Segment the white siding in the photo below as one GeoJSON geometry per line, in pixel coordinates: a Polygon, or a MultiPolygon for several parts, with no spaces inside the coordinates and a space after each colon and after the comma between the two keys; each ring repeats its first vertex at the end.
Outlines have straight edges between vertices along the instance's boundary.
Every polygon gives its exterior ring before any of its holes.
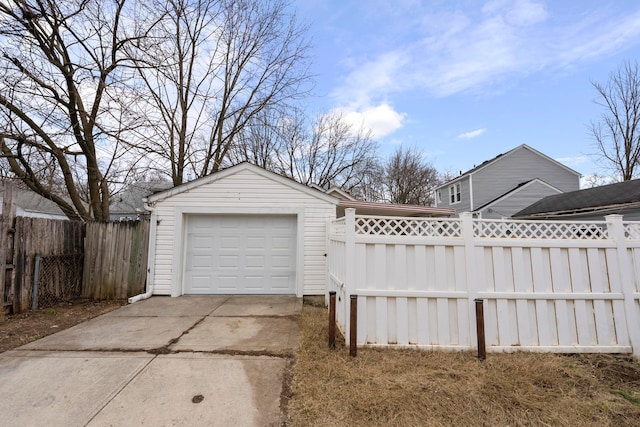
{"type": "Polygon", "coordinates": [[[240,165],[226,171],[221,178],[192,187],[162,199],[155,196],[155,206],[158,220],[154,261],[153,294],[158,295],[182,295],[183,285],[182,281],[184,249],[184,215],[189,213],[290,214],[296,214],[299,222],[298,228],[302,233],[303,245],[299,252],[303,260],[298,260],[298,280],[302,280],[302,291],[305,295],[324,294],[327,280],[326,256],[327,246],[326,228],[329,220],[335,216],[335,205],[318,193],[318,197],[296,188],[299,184],[294,183],[288,184],[283,183],[283,178],[263,171],[258,172],[256,167],[249,165],[240,165]]]}

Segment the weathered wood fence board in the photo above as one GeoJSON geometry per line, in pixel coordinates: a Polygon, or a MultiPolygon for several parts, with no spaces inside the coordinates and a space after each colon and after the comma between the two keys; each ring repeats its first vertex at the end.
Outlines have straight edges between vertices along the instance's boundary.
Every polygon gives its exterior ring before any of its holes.
{"type": "MultiPolygon", "coordinates": [[[[358,295],[358,345],[392,345],[447,349],[468,349],[476,347],[474,298],[484,299],[486,344],[489,351],[511,351],[516,350],[570,352],[632,352],[640,354],[640,223],[625,223],[620,216],[609,216],[604,223],[576,223],[477,220],[465,215],[459,219],[434,219],[367,217],[357,216],[351,211],[333,227],[330,238],[329,277],[330,290],[341,291],[345,303],[351,295],[358,295]],[[356,254],[351,262],[349,252],[356,254]]],[[[345,331],[349,330],[348,306],[337,306],[339,326],[345,331]]]]}
{"type": "Polygon", "coordinates": [[[39,294],[41,298],[57,299],[79,297],[82,281],[83,223],[69,221],[24,217],[17,217],[15,221],[15,230],[14,239],[15,251],[14,260],[15,264],[14,291],[10,298],[13,305],[13,311],[17,313],[27,310],[31,304],[35,258],[36,252],[41,255],[42,260],[56,260],[49,263],[51,268],[42,274],[39,284],[39,294]]]}
{"type": "Polygon", "coordinates": [[[82,297],[106,299],[113,298],[126,298],[144,292],[147,266],[149,226],[149,221],[137,221],[139,222],[86,223],[85,261],[84,266],[82,297]]]}

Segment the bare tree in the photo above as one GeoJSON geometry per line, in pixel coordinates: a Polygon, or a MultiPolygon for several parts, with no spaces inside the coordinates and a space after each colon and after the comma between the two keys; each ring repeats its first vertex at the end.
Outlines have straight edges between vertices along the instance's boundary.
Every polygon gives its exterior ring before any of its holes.
{"type": "Polygon", "coordinates": [[[291,137],[298,140],[297,133],[301,132],[302,123],[292,123],[298,115],[288,116],[277,110],[265,109],[250,119],[239,133],[229,153],[229,162],[235,164],[245,161],[286,176],[286,169],[282,160],[286,157],[286,138],[291,137]]]}
{"type": "Polygon", "coordinates": [[[640,70],[637,63],[632,63],[627,61],[610,74],[606,84],[591,82],[598,94],[598,98],[594,102],[603,107],[604,111],[598,121],[592,122],[591,131],[596,141],[597,155],[605,165],[624,180],[630,180],[638,175],[637,168],[640,161],[640,70]]]}
{"type": "Polygon", "coordinates": [[[349,191],[357,191],[358,186],[368,177],[367,172],[377,167],[377,145],[370,132],[363,129],[357,129],[338,112],[332,112],[318,115],[311,124],[308,124],[300,111],[293,115],[282,114],[279,110],[266,109],[253,118],[238,135],[237,143],[232,150],[231,160],[235,162],[248,161],[284,176],[286,176],[306,185],[314,184],[326,188],[337,186],[349,191]]]}
{"type": "Polygon", "coordinates": [[[359,185],[363,180],[364,172],[377,161],[377,143],[372,137],[371,132],[364,129],[355,129],[353,125],[348,122],[341,113],[335,111],[317,116],[309,132],[302,132],[299,119],[285,123],[286,129],[284,139],[285,153],[281,155],[281,163],[280,172],[304,184],[314,184],[324,188],[337,186],[350,191],[359,185]]]}
{"type": "Polygon", "coordinates": [[[391,203],[422,205],[431,205],[433,202],[433,190],[440,183],[437,171],[431,164],[427,162],[422,153],[414,148],[406,148],[399,146],[385,163],[383,179],[386,195],[391,203]]]}
{"type": "Polygon", "coordinates": [[[132,100],[127,98],[128,60],[122,49],[139,38],[133,27],[125,24],[128,20],[125,0],[72,0],[61,2],[50,0],[15,0],[0,2],[0,148],[13,173],[35,192],[57,203],[68,218],[109,220],[109,179],[121,174],[115,168],[127,153],[122,147],[122,141],[134,126],[128,108],[132,100]]]}
{"type": "Polygon", "coordinates": [[[148,13],[157,15],[160,23],[150,37],[137,46],[138,68],[141,78],[150,94],[150,101],[147,105],[150,131],[143,148],[157,160],[160,165],[170,164],[172,182],[177,185],[185,181],[187,174],[200,177],[216,171],[230,160],[231,150],[239,145],[239,135],[246,126],[256,127],[261,122],[260,113],[266,109],[283,111],[307,93],[309,84],[306,29],[298,25],[296,18],[289,10],[289,4],[284,0],[156,0],[148,4],[148,13]]]}

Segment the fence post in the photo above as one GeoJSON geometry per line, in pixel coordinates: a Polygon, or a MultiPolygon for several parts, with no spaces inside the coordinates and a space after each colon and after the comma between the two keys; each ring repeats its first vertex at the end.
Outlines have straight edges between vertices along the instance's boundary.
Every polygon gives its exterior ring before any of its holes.
{"type": "Polygon", "coordinates": [[[465,212],[460,214],[462,236],[464,240],[464,245],[466,276],[466,286],[467,284],[469,322],[468,326],[469,330],[469,335],[470,343],[466,343],[472,348],[477,342],[473,333],[474,327],[474,319],[476,311],[476,307],[474,301],[477,295],[477,282],[475,260],[475,249],[473,223],[473,214],[470,212],[465,212]]]}
{"type": "Polygon", "coordinates": [[[35,255],[34,264],[34,275],[33,280],[32,297],[32,301],[31,310],[37,310],[38,306],[38,284],[39,280],[40,266],[41,258],[40,253],[37,252],[35,255]]]}
{"type": "Polygon", "coordinates": [[[349,338],[350,356],[355,357],[357,354],[357,295],[350,295],[350,331],[349,338]]]}
{"type": "MultiPolygon", "coordinates": [[[[345,290],[345,307],[351,294],[355,292],[355,248],[356,228],[355,216],[356,210],[352,208],[347,208],[345,211],[345,278],[344,282],[345,290]]],[[[350,330],[350,322],[352,316],[348,315],[345,318],[345,331],[350,330]]]]}
{"type": "Polygon", "coordinates": [[[610,237],[614,239],[616,243],[617,255],[621,290],[624,296],[624,301],[626,324],[634,357],[640,357],[640,314],[638,311],[636,301],[636,287],[634,278],[631,269],[632,264],[629,256],[622,215],[607,215],[605,218],[610,237]]]}
{"type": "Polygon", "coordinates": [[[330,291],[329,294],[329,348],[335,348],[336,326],[336,291],[330,291]]]}
{"type": "Polygon", "coordinates": [[[14,245],[13,243],[16,211],[15,198],[15,188],[12,182],[6,180],[2,183],[4,187],[2,209],[2,217],[0,221],[0,319],[4,319],[7,300],[5,297],[9,294],[12,286],[13,264],[13,251],[14,245]]]}
{"type": "Polygon", "coordinates": [[[484,314],[483,299],[475,299],[475,309],[476,329],[478,348],[478,359],[482,361],[486,360],[485,328],[484,330],[484,314]]]}

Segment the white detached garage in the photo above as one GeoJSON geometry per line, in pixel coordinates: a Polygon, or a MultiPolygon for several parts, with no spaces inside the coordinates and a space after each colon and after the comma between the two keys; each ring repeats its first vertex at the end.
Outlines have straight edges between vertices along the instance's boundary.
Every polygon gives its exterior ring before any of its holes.
{"type": "Polygon", "coordinates": [[[335,215],[337,199],[326,194],[248,163],[242,163],[219,172],[148,197],[147,204],[151,211],[148,288],[154,295],[279,294],[311,295],[324,293],[326,284],[326,239],[328,223],[335,215]]]}

